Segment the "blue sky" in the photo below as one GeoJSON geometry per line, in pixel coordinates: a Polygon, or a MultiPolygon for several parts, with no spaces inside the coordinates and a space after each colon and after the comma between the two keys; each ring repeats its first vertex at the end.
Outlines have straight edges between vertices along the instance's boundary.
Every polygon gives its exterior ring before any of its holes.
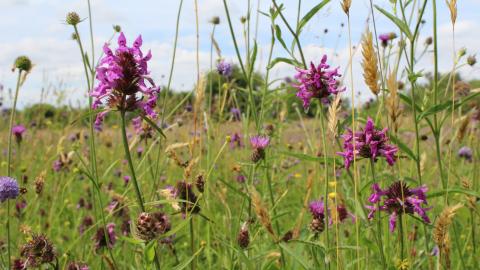
{"type": "MultiPolygon", "coordinates": [[[[40,101],[41,88],[46,90],[46,102],[55,103],[60,101],[74,105],[85,103],[85,86],[79,52],[74,42],[70,38],[73,28],[63,23],[66,12],[77,11],[83,19],[88,17],[87,0],[0,0],[0,34],[0,82],[6,89],[14,87],[15,75],[10,71],[13,62],[17,55],[28,55],[36,65],[20,94],[20,107],[40,101]]],[[[105,0],[91,0],[94,24],[95,44],[97,51],[112,34],[112,25],[119,24],[131,42],[138,34],[142,34],[144,41],[143,49],[152,49],[153,57],[151,65],[152,75],[160,85],[166,83],[172,51],[178,0],[141,0],[137,1],[105,0]]],[[[301,38],[307,59],[318,61],[324,53],[330,56],[332,65],[346,67],[348,59],[348,53],[346,29],[340,26],[346,19],[337,0],[332,0],[307,26],[301,38]],[[324,29],[328,29],[328,33],[324,35],[324,29]]],[[[192,88],[195,76],[195,21],[193,0],[185,0],[181,16],[179,44],[173,83],[173,88],[185,90],[192,88]]],[[[216,38],[221,48],[223,57],[230,61],[235,62],[234,51],[226,22],[222,0],[199,0],[200,50],[201,68],[204,72],[208,70],[210,60],[210,42],[209,37],[212,26],[207,21],[214,16],[218,16],[222,19],[216,33],[216,38]]],[[[466,47],[469,54],[474,54],[480,51],[480,42],[478,38],[480,1],[476,0],[459,0],[456,36],[456,48],[466,47]]],[[[443,0],[437,0],[439,16],[440,64],[441,71],[451,69],[452,57],[452,39],[449,13],[443,0]]],[[[354,0],[351,12],[353,43],[358,43],[369,16],[368,0],[354,0]]],[[[258,69],[264,70],[270,36],[270,25],[268,19],[260,15],[258,35],[259,53],[258,69]]],[[[239,18],[247,13],[247,0],[230,0],[229,4],[238,39],[242,41],[242,30],[239,18]]],[[[356,89],[364,93],[364,99],[368,96],[362,81],[359,54],[354,59],[355,80],[356,89]]],[[[285,13],[289,21],[295,21],[297,0],[277,0],[286,5],[285,13]]],[[[388,32],[395,28],[381,14],[376,13],[378,33],[388,32]]],[[[273,72],[273,76],[280,78],[290,75],[294,72],[292,67],[280,64],[273,72]]],[[[422,30],[423,39],[431,34],[431,0],[425,18],[427,22],[422,30]]],[[[478,69],[469,67],[462,70],[462,74],[469,78],[478,78],[478,69]]],[[[302,14],[306,12],[320,1],[302,0],[302,14]]],[[[430,69],[432,61],[431,54],[427,54],[418,67],[430,69]]],[[[84,42],[88,41],[88,24],[84,22],[79,26],[84,42]]],[[[271,4],[270,0],[260,0],[260,10],[266,11],[271,4]]],[[[377,1],[373,3],[390,10],[390,4],[388,0],[377,1]]],[[[255,25],[257,0],[252,0],[252,20],[255,25]]],[[[275,50],[275,56],[284,56],[287,54],[278,46],[275,50]]],[[[280,22],[286,41],[290,40],[286,29],[280,22]]],[[[7,105],[9,104],[8,91],[4,91],[7,105]]]]}

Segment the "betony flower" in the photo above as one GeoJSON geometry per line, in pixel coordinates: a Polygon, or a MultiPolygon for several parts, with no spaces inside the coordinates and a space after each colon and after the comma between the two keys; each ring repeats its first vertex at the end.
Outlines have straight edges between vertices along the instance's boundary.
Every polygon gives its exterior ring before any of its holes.
{"type": "Polygon", "coordinates": [[[26,130],[26,129],[23,125],[19,124],[21,125],[17,125],[12,128],[12,134],[15,136],[16,140],[17,143],[20,144],[23,138],[23,134],[26,130]]]}
{"type": "Polygon", "coordinates": [[[3,202],[9,199],[14,199],[18,197],[19,195],[19,188],[18,184],[16,180],[10,177],[2,176],[0,176],[0,202],[3,202]]]}
{"type": "Polygon", "coordinates": [[[431,208],[425,208],[422,206],[427,205],[426,194],[428,189],[425,185],[415,188],[408,187],[407,184],[401,181],[396,181],[383,191],[376,182],[372,187],[373,192],[367,200],[374,205],[368,205],[367,208],[371,210],[368,215],[368,219],[372,219],[376,211],[384,211],[390,214],[389,225],[390,231],[393,232],[396,226],[398,216],[405,214],[413,215],[415,212],[422,218],[424,222],[429,223],[431,222],[426,213],[431,208]]]}
{"type": "Polygon", "coordinates": [[[116,242],[115,224],[114,223],[111,223],[107,224],[106,229],[102,228],[99,228],[96,233],[93,239],[94,241],[95,251],[97,251],[101,249],[102,248],[109,248],[109,249],[113,248],[113,247],[116,242]],[[108,238],[105,234],[105,230],[108,235],[108,238]]]}
{"type": "Polygon", "coordinates": [[[142,40],[141,35],[136,39],[132,47],[128,47],[123,31],[118,38],[118,47],[114,52],[110,49],[108,44],[104,45],[103,49],[105,56],[101,59],[99,64],[96,69],[96,78],[100,83],[89,93],[94,99],[92,106],[93,109],[98,109],[101,105],[105,106],[107,110],[99,113],[96,118],[95,125],[100,126],[105,116],[109,110],[116,109],[122,112],[140,110],[141,113],[151,118],[156,118],[157,114],[154,110],[157,100],[157,96],[160,90],[149,76],[148,66],[147,62],[151,59],[152,55],[150,51],[144,56],[141,50],[142,40]]]}
{"type": "Polygon", "coordinates": [[[376,162],[379,157],[384,157],[391,167],[395,162],[396,160],[397,147],[388,143],[388,138],[386,134],[388,129],[379,130],[375,129],[373,121],[369,116],[365,128],[353,134],[351,130],[342,136],[344,140],[343,147],[343,152],[336,153],[344,157],[344,166],[348,169],[355,156],[357,157],[368,158],[376,162]]]}
{"type": "Polygon", "coordinates": [[[228,78],[229,77],[232,75],[232,65],[224,60],[220,60],[217,65],[217,72],[221,75],[228,78]]]}
{"type": "Polygon", "coordinates": [[[298,80],[298,84],[292,84],[298,91],[296,95],[303,101],[303,105],[305,109],[309,108],[312,99],[316,98],[321,100],[325,104],[329,104],[329,97],[332,95],[336,95],[340,92],[344,91],[344,88],[339,89],[338,85],[337,78],[341,76],[338,72],[338,68],[330,69],[330,67],[327,63],[327,56],[324,55],[319,65],[315,66],[313,62],[310,63],[310,69],[307,70],[296,68],[298,72],[294,78],[298,80]]]}
{"type": "Polygon", "coordinates": [[[460,158],[464,158],[466,160],[470,162],[472,162],[473,156],[472,149],[466,146],[462,146],[458,151],[458,155],[460,158]]]}

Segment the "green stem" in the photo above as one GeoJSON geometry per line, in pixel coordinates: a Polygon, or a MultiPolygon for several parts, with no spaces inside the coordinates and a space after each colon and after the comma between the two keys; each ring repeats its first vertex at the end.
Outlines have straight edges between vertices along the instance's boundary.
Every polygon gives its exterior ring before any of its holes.
{"type": "Polygon", "coordinates": [[[137,201],[143,213],[144,212],[145,212],[144,202],[143,201],[139,185],[136,176],[134,167],[129,148],[128,141],[126,133],[126,128],[125,111],[121,110],[120,112],[121,118],[121,127],[122,137],[124,148],[125,154],[129,167],[133,182],[137,199],[137,201]]]}
{"type": "Polygon", "coordinates": [[[403,213],[400,213],[399,216],[399,230],[400,238],[401,256],[401,260],[403,264],[404,256],[404,238],[403,221],[403,217],[402,219],[403,213]]]}
{"type": "MultiPolygon", "coordinates": [[[[376,239],[378,247],[380,252],[382,263],[383,269],[387,269],[386,259],[385,258],[383,245],[382,238],[381,219],[381,214],[379,209],[378,208],[377,215],[377,235],[376,239]]],[[[372,177],[372,179],[375,184],[376,181],[376,176],[374,167],[374,160],[370,158],[370,162],[372,177]]]]}
{"type": "Polygon", "coordinates": [[[232,39],[234,44],[235,50],[242,72],[244,76],[247,81],[248,87],[248,97],[251,107],[251,112],[253,116],[256,125],[256,129],[259,131],[260,127],[258,119],[256,106],[253,98],[253,91],[251,81],[251,77],[249,73],[247,73],[241,56],[240,53],[235,35],[231,21],[231,19],[228,7],[226,0],[223,0],[225,10],[229,27],[232,39]]]}

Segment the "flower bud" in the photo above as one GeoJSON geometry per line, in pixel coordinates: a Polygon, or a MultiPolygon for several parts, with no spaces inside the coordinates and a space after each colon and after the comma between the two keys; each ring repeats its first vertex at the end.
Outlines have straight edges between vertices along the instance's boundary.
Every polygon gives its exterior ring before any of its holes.
{"type": "Polygon", "coordinates": [[[468,56],[467,60],[467,64],[471,66],[474,66],[476,63],[477,62],[476,57],[475,55],[472,55],[468,56]]]}
{"type": "Polygon", "coordinates": [[[26,56],[18,56],[14,63],[14,67],[12,70],[18,69],[21,71],[29,72],[30,71],[32,67],[32,63],[30,59],[26,56]]]}
{"type": "Polygon", "coordinates": [[[118,33],[121,32],[121,26],[119,25],[114,25],[113,27],[114,31],[118,33]]]}
{"type": "Polygon", "coordinates": [[[78,13],[74,12],[69,12],[66,17],[66,23],[73,26],[77,25],[80,21],[80,17],[79,17],[78,13]]]}

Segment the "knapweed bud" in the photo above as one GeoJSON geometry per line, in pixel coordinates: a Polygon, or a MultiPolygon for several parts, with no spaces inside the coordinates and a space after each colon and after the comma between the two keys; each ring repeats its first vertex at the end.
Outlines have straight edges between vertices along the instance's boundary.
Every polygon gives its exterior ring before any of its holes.
{"type": "Polygon", "coordinates": [[[72,33],[71,38],[73,40],[77,40],[78,39],[78,35],[76,33],[72,33]]]}
{"type": "Polygon", "coordinates": [[[214,16],[210,21],[210,23],[214,24],[215,25],[221,24],[220,23],[220,18],[218,16],[214,16]]]}
{"type": "Polygon", "coordinates": [[[433,42],[433,41],[432,37],[427,37],[425,41],[425,45],[428,46],[432,44],[433,42]]]}
{"type": "Polygon", "coordinates": [[[119,25],[113,25],[113,28],[115,32],[120,33],[121,31],[121,26],[119,25]]]}
{"type": "Polygon", "coordinates": [[[66,23],[73,26],[77,25],[80,21],[80,17],[79,17],[78,13],[74,12],[69,12],[66,16],[66,23]]]}
{"type": "Polygon", "coordinates": [[[203,174],[201,173],[200,175],[199,173],[196,177],[195,186],[196,184],[197,190],[201,193],[205,192],[204,191],[205,185],[205,178],[203,174]]]}
{"type": "Polygon", "coordinates": [[[461,48],[458,53],[458,56],[459,58],[465,56],[467,51],[466,48],[461,48]]]}
{"type": "Polygon", "coordinates": [[[242,16],[240,19],[240,21],[242,24],[246,23],[247,19],[247,17],[246,16],[242,16]]]}
{"type": "Polygon", "coordinates": [[[15,69],[19,69],[21,71],[30,72],[30,71],[32,68],[32,63],[30,59],[26,56],[20,56],[15,60],[13,69],[11,70],[14,71],[15,69]]]}
{"type": "Polygon", "coordinates": [[[165,214],[160,212],[154,213],[148,213],[142,212],[139,216],[136,223],[137,234],[139,238],[148,241],[150,241],[165,233],[171,229],[171,225],[168,216],[165,214]]]}
{"type": "Polygon", "coordinates": [[[246,221],[241,227],[239,233],[237,237],[237,242],[239,246],[243,249],[247,248],[250,242],[248,227],[248,226],[246,221]]]}
{"type": "Polygon", "coordinates": [[[309,229],[316,234],[323,232],[325,228],[325,222],[321,219],[315,218],[314,217],[309,225],[309,229]]]}
{"type": "Polygon", "coordinates": [[[471,66],[474,66],[476,63],[477,62],[476,57],[475,55],[472,55],[468,56],[467,60],[467,64],[471,66]]]}
{"type": "Polygon", "coordinates": [[[40,268],[43,264],[47,264],[51,263],[55,260],[56,256],[53,245],[51,243],[44,235],[33,235],[31,240],[21,247],[20,253],[23,258],[25,258],[25,263],[24,265],[28,268],[40,268]]]}

